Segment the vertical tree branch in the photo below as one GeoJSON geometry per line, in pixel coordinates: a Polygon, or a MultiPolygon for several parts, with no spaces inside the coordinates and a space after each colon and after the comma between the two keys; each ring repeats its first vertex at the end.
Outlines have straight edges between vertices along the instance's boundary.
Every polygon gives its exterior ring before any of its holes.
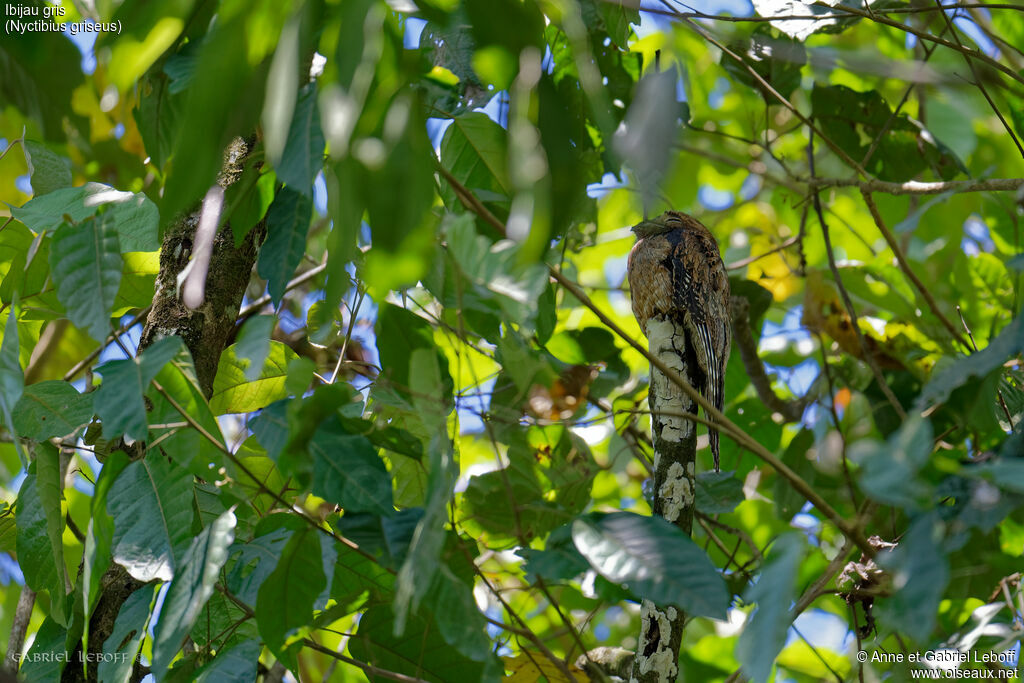
{"type": "MultiPolygon", "coordinates": [[[[691,534],[694,515],[695,485],[696,431],[694,422],[677,414],[696,412],[696,405],[674,380],[652,364],[648,399],[651,412],[654,468],[653,512],[679,527],[687,535],[691,534]]],[[[686,614],[675,605],[657,605],[646,599],[641,604],[641,628],[631,678],[639,683],[673,683],[678,675],[678,660],[686,614]]],[[[691,369],[697,367],[694,349],[688,347],[684,328],[669,318],[649,319],[647,327],[650,352],[692,385],[691,369]]]]}

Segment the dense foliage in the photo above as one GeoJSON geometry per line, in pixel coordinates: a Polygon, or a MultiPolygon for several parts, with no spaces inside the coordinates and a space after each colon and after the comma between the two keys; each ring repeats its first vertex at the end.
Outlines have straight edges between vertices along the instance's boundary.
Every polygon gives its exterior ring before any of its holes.
{"type": "MultiPolygon", "coordinates": [[[[60,21],[117,21],[119,34],[5,34],[0,51],[0,289],[3,335],[0,347],[2,633],[17,635],[18,597],[36,591],[21,671],[26,681],[56,680],[85,662],[67,653],[99,653],[98,679],[121,682],[151,671],[158,680],[279,680],[285,668],[300,680],[591,681],[576,659],[599,646],[636,647],[639,595],[690,613],[679,666],[686,680],[908,680],[908,670],[951,663],[874,661],[873,653],[1012,652],[994,663],[964,662],[962,669],[1015,669],[1024,622],[1024,396],[1021,227],[1024,166],[1024,11],[1012,5],[802,2],[646,3],[647,12],[600,0],[104,0],[66,3],[60,21]],[[649,513],[648,360],[623,284],[630,226],[669,207],[697,215],[719,239],[740,313],[727,375],[720,475],[702,437],[693,540],[649,513]],[[215,185],[227,145],[239,135],[256,146],[225,194],[221,226],[261,245],[241,310],[214,311],[238,321],[206,392],[183,340],[163,327],[136,353],[160,275],[162,239],[215,185]],[[146,586],[110,607],[104,575],[115,564],[146,586]],[[103,644],[89,640],[98,613],[112,609],[113,633],[103,644]]],[[[207,296],[224,286],[215,262],[206,281],[207,296]]]]}

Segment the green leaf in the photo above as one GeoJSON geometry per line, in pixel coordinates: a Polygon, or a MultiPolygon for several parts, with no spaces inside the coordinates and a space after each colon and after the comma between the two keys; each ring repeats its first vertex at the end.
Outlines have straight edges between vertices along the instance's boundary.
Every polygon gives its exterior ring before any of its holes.
{"type": "Polygon", "coordinates": [[[382,601],[390,600],[394,590],[395,575],[376,562],[344,546],[339,546],[338,559],[331,585],[331,595],[340,602],[346,602],[365,592],[382,601]]]}
{"type": "Polygon", "coordinates": [[[610,581],[621,584],[635,594],[661,605],[678,605],[689,614],[723,619],[730,599],[724,582],[703,550],[679,529],[662,518],[620,512],[607,514],[594,513],[577,519],[573,524],[573,539],[577,548],[596,571],[610,581]]]}
{"type": "Polygon", "coordinates": [[[763,566],[758,581],[748,587],[744,594],[744,601],[757,603],[757,608],[745,626],[737,645],[736,656],[741,663],[745,673],[756,683],[768,680],[773,663],[786,642],[788,631],[794,616],[791,611],[795,585],[804,548],[804,541],[798,533],[787,533],[776,539],[767,560],[763,566]]]}
{"type": "Polygon", "coordinates": [[[337,529],[346,537],[357,543],[361,549],[376,557],[381,565],[391,568],[399,567],[404,560],[416,528],[424,513],[423,508],[408,508],[388,516],[377,515],[369,513],[352,513],[347,511],[336,523],[337,529]]]}
{"type": "MultiPolygon", "coordinates": [[[[269,341],[269,351],[261,365],[262,369],[253,380],[248,377],[253,362],[236,355],[242,341],[225,349],[220,358],[209,407],[218,415],[228,413],[246,413],[261,409],[278,400],[287,397],[288,393],[285,387],[288,363],[299,356],[285,344],[275,341],[270,341],[268,336],[262,339],[269,341]]],[[[273,325],[273,318],[269,316],[260,316],[269,319],[273,325]]]]}
{"type": "MultiPolygon", "coordinates": [[[[284,549],[292,534],[292,528],[277,528],[257,536],[247,543],[236,546],[232,555],[233,565],[226,582],[231,593],[247,604],[256,604],[259,588],[275,569],[284,549]]],[[[271,520],[274,516],[265,519],[271,520]]]]}
{"type": "Polygon", "coordinates": [[[349,650],[354,657],[362,661],[386,661],[391,671],[439,683],[484,681],[497,683],[503,676],[502,668],[489,658],[483,662],[473,661],[445,641],[435,620],[429,613],[410,616],[405,633],[396,637],[392,631],[395,615],[389,605],[379,605],[367,609],[360,618],[357,631],[349,641],[349,650]]]}
{"type": "Polygon", "coordinates": [[[167,223],[194,205],[214,183],[222,166],[224,151],[236,136],[254,130],[261,108],[266,80],[263,58],[275,44],[290,5],[283,3],[278,5],[260,5],[254,16],[259,17],[260,30],[249,29],[249,13],[232,6],[218,12],[217,20],[203,37],[191,80],[186,79],[185,103],[173,150],[160,209],[163,221],[167,223]]]}
{"type": "MultiPolygon", "coordinates": [[[[473,112],[453,119],[451,124],[445,132],[440,145],[441,163],[462,185],[475,192],[484,191],[508,198],[512,196],[513,189],[508,170],[508,132],[483,113],[473,112]]],[[[448,204],[459,201],[452,193],[448,204]]]]}
{"type": "Polygon", "coordinates": [[[259,377],[270,349],[271,338],[276,322],[276,317],[268,315],[257,315],[246,320],[239,331],[234,347],[234,352],[239,360],[249,360],[249,365],[245,369],[245,378],[249,381],[254,381],[259,377]]]}
{"type": "Polygon", "coordinates": [[[577,550],[572,538],[572,523],[556,528],[548,537],[542,550],[530,548],[518,548],[515,553],[528,560],[525,566],[528,580],[533,576],[539,576],[551,581],[570,580],[589,569],[590,564],[577,550]]]}
{"type": "Polygon", "coordinates": [[[68,662],[66,643],[67,630],[50,615],[45,618],[35,634],[35,638],[24,659],[18,673],[21,680],[30,681],[61,681],[61,673],[68,662]]]}
{"type": "Polygon", "coordinates": [[[122,265],[117,231],[112,221],[101,219],[90,219],[78,224],[63,224],[54,234],[50,252],[50,265],[60,302],[65,306],[69,319],[78,327],[87,330],[94,339],[103,342],[111,330],[110,318],[112,306],[120,285],[122,265]]]}
{"type": "Polygon", "coordinates": [[[281,162],[276,168],[278,179],[295,191],[311,197],[313,180],[323,165],[323,158],[325,142],[320,123],[316,83],[314,82],[305,86],[300,92],[297,100],[281,162]]]}
{"type": "MultiPolygon", "coordinates": [[[[32,127],[38,126],[44,139],[56,141],[65,139],[68,125],[78,134],[82,121],[73,111],[71,105],[72,93],[83,81],[84,76],[81,67],[81,54],[62,34],[52,31],[11,31],[5,34],[5,39],[0,49],[0,100],[19,111],[32,127]]],[[[23,17],[26,21],[38,17],[23,17]]]]}
{"type": "Polygon", "coordinates": [[[94,398],[95,408],[103,423],[104,437],[109,440],[121,434],[135,440],[145,440],[148,430],[147,417],[144,395],[150,383],[164,365],[177,355],[183,346],[179,337],[167,337],[156,342],[141,355],[134,358],[109,362],[96,369],[105,378],[94,398]]]}
{"type": "Polygon", "coordinates": [[[0,407],[3,413],[4,422],[10,431],[18,454],[23,466],[27,467],[28,463],[23,452],[13,420],[13,412],[23,392],[24,382],[24,375],[19,358],[19,339],[16,307],[12,305],[5,324],[2,342],[0,342],[0,407]]]}
{"type": "MultiPolygon", "coordinates": [[[[275,197],[275,191],[276,175],[272,172],[262,173],[254,185],[245,189],[244,183],[245,177],[227,190],[227,197],[231,198],[233,191],[244,192],[246,193],[239,199],[239,203],[229,217],[236,248],[240,246],[250,230],[266,216],[267,212],[275,197]]],[[[254,172],[254,169],[247,169],[246,173],[254,172]]]]}
{"type": "Polygon", "coordinates": [[[970,382],[976,382],[1000,366],[1012,356],[1024,350],[1024,316],[1018,318],[1008,325],[984,348],[966,357],[960,358],[954,363],[934,372],[932,377],[919,396],[915,405],[917,410],[922,410],[935,404],[946,401],[954,390],[970,382]]]}
{"type": "Polygon", "coordinates": [[[857,441],[850,447],[848,457],[861,466],[860,484],[870,496],[877,500],[909,509],[918,509],[926,505],[930,498],[931,486],[917,476],[920,469],[925,466],[932,451],[932,429],[929,421],[913,415],[884,444],[868,439],[857,441]]]}
{"type": "Polygon", "coordinates": [[[69,383],[59,380],[51,380],[37,383],[26,387],[12,414],[15,429],[19,434],[40,441],[53,437],[63,437],[71,434],[91,419],[93,412],[91,394],[81,394],[69,383]]]}
{"type": "Polygon", "coordinates": [[[58,622],[71,627],[70,616],[65,606],[66,574],[64,555],[63,534],[65,526],[65,517],[62,509],[63,493],[62,471],[60,464],[60,455],[58,449],[49,443],[39,443],[36,449],[36,457],[34,461],[36,476],[36,490],[41,508],[44,513],[46,522],[46,531],[56,572],[56,584],[51,587],[51,613],[58,622]]]}
{"type": "Polygon", "coordinates": [[[153,648],[153,672],[157,679],[161,678],[172,660],[183,645],[186,636],[214,591],[214,585],[228,557],[228,547],[232,544],[237,519],[230,509],[224,513],[195,537],[184,555],[163,603],[154,635],[153,648]]]}
{"type": "Polygon", "coordinates": [[[112,683],[128,683],[136,660],[139,655],[154,601],[155,593],[153,586],[143,586],[128,596],[120,608],[112,631],[103,645],[103,656],[98,665],[98,679],[112,683]]]}
{"type": "Polygon", "coordinates": [[[380,347],[380,358],[383,371],[380,378],[386,379],[400,393],[406,394],[411,383],[410,362],[414,351],[421,349],[435,352],[441,371],[441,375],[439,388],[444,396],[450,396],[453,389],[453,383],[449,373],[447,360],[433,342],[433,329],[426,321],[405,309],[389,304],[380,305],[375,332],[378,339],[388,339],[390,343],[380,347]]]}
{"type": "Polygon", "coordinates": [[[639,25],[641,21],[639,10],[624,3],[609,3],[600,1],[596,3],[603,19],[606,30],[613,43],[621,49],[626,49],[632,33],[631,24],[639,25]]]}
{"type": "Polygon", "coordinates": [[[161,452],[200,478],[210,478],[226,461],[223,453],[226,449],[220,427],[199,386],[190,354],[187,349],[180,347],[177,354],[156,373],[154,385],[149,387],[146,394],[148,420],[151,425],[149,438],[152,443],[160,439],[158,446],[161,452]],[[203,428],[205,435],[196,429],[157,428],[157,425],[180,424],[184,417],[179,409],[183,410],[192,420],[203,428]],[[159,383],[164,392],[155,391],[155,383],[159,383]]]}
{"type": "MultiPolygon", "coordinates": [[[[175,92],[170,78],[163,73],[151,73],[140,80],[138,90],[138,105],[131,110],[151,163],[157,168],[161,170],[170,156],[183,114],[185,103],[185,97],[175,92]]],[[[170,59],[164,67],[171,65],[170,59]]]]}
{"type": "Polygon", "coordinates": [[[289,439],[289,430],[287,417],[289,401],[283,400],[270,405],[259,414],[250,424],[250,428],[258,442],[266,451],[268,456],[276,462],[278,458],[285,448],[289,439]]]}
{"type": "Polygon", "coordinates": [[[298,628],[312,621],[314,602],[327,584],[323,568],[321,550],[321,534],[315,529],[306,525],[292,533],[291,537],[281,554],[275,569],[263,582],[259,589],[256,607],[257,619],[260,633],[267,645],[275,654],[281,650],[286,640],[298,628]]]}
{"type": "Polygon", "coordinates": [[[310,451],[313,456],[313,493],[350,511],[390,515],[394,513],[391,479],[383,462],[370,442],[364,436],[348,434],[337,420],[328,420],[317,429],[309,445],[310,451]]]}
{"type": "Polygon", "coordinates": [[[735,477],[735,472],[716,472],[700,472],[696,477],[696,505],[699,511],[709,515],[730,513],[741,503],[746,499],[743,491],[743,483],[735,477]]]}
{"type": "Polygon", "coordinates": [[[935,513],[930,513],[914,520],[895,549],[879,553],[877,559],[878,565],[889,571],[891,575],[895,593],[881,603],[880,608],[889,624],[895,628],[908,634],[913,640],[922,643],[928,639],[935,625],[936,613],[950,578],[949,563],[940,545],[944,530],[935,513]]]}
{"type": "Polygon", "coordinates": [[[474,599],[472,581],[467,584],[458,578],[447,565],[441,564],[435,576],[433,589],[430,593],[428,606],[434,614],[439,630],[446,643],[471,660],[483,662],[494,656],[486,630],[487,624],[474,599]]]}
{"type": "MultiPolygon", "coordinates": [[[[54,553],[55,544],[51,542],[49,520],[51,512],[45,509],[43,499],[53,499],[53,491],[46,495],[41,489],[52,489],[52,486],[42,483],[35,474],[28,474],[19,489],[16,513],[17,537],[17,557],[27,585],[37,592],[46,591],[50,593],[52,609],[50,615],[62,625],[66,624],[67,617],[63,609],[65,590],[63,567],[63,550],[59,557],[60,567],[54,553]]],[[[59,489],[56,493],[59,517],[59,489]]]]}
{"type": "Polygon", "coordinates": [[[749,67],[782,96],[787,98],[800,86],[802,68],[807,60],[803,44],[786,36],[773,35],[773,29],[765,25],[760,25],[754,30],[747,43],[735,43],[731,45],[732,51],[740,55],[742,64],[723,51],[721,58],[721,63],[728,73],[737,81],[752,88],[762,94],[768,104],[779,104],[778,100],[750,73],[749,67]]]}
{"type": "Polygon", "coordinates": [[[87,528],[83,559],[83,579],[82,586],[87,639],[88,635],[89,618],[100,594],[101,580],[111,561],[111,550],[113,542],[114,524],[113,518],[108,514],[108,497],[112,486],[129,462],[128,457],[123,451],[115,451],[107,459],[99,475],[90,504],[91,516],[87,528]]]}
{"type": "Polygon", "coordinates": [[[153,251],[159,248],[158,230],[159,214],[157,207],[145,194],[119,191],[105,184],[90,182],[82,186],[57,189],[42,197],[35,197],[20,208],[12,208],[12,214],[33,231],[37,233],[58,229],[65,222],[65,216],[69,216],[74,224],[101,214],[109,224],[105,229],[114,228],[118,237],[120,249],[125,252],[136,251],[153,251]]]}
{"type": "Polygon", "coordinates": [[[312,198],[288,187],[279,190],[267,213],[267,238],[260,250],[258,265],[258,274],[268,281],[268,289],[276,305],[281,301],[287,284],[302,259],[306,246],[306,241],[312,213],[312,198]]]}
{"type": "Polygon", "coordinates": [[[41,143],[27,139],[24,143],[24,150],[26,162],[31,179],[34,196],[38,197],[58,189],[70,186],[72,181],[71,166],[70,160],[55,153],[41,143]]]}
{"type": "Polygon", "coordinates": [[[260,642],[256,640],[247,640],[232,647],[226,651],[218,651],[216,657],[198,672],[195,679],[196,683],[248,683],[258,679],[259,658],[262,647],[260,642]]]}
{"type": "Polygon", "coordinates": [[[112,558],[139,581],[170,580],[181,563],[192,534],[191,529],[193,517],[193,477],[188,471],[170,462],[156,450],[149,452],[145,459],[132,462],[122,472],[108,493],[107,509],[114,522],[112,541],[112,558]]]}
{"type": "Polygon", "coordinates": [[[644,198],[644,205],[649,206],[655,199],[668,168],[672,153],[672,144],[679,132],[679,119],[684,111],[676,96],[677,73],[674,66],[660,73],[650,72],[637,85],[637,93],[627,113],[626,125],[622,132],[616,134],[614,142],[615,149],[636,173],[638,183],[644,198]]]}

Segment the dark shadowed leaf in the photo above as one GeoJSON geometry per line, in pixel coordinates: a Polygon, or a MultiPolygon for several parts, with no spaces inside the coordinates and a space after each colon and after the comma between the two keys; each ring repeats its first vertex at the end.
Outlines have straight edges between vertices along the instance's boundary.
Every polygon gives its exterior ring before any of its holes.
{"type": "Polygon", "coordinates": [[[679,529],[662,518],[620,512],[607,514],[594,513],[577,519],[573,524],[573,540],[578,550],[600,574],[610,581],[622,584],[635,594],[661,605],[677,605],[694,615],[724,619],[729,599],[724,582],[703,550],[679,529]]]}
{"type": "Polygon", "coordinates": [[[268,281],[268,289],[275,302],[280,302],[286,286],[302,259],[306,246],[306,237],[308,233],[312,211],[312,199],[294,189],[285,186],[279,190],[267,213],[267,238],[260,251],[258,266],[259,275],[268,281]]]}
{"type": "Polygon", "coordinates": [[[38,440],[69,435],[90,420],[93,414],[93,396],[89,394],[81,394],[67,382],[56,380],[50,380],[27,386],[13,411],[14,426],[19,434],[38,440]]]}
{"type": "Polygon", "coordinates": [[[152,670],[159,679],[182,645],[184,639],[212,594],[221,569],[227,560],[228,548],[233,541],[236,519],[234,513],[229,510],[194,537],[182,560],[164,600],[154,634],[152,670]]]}

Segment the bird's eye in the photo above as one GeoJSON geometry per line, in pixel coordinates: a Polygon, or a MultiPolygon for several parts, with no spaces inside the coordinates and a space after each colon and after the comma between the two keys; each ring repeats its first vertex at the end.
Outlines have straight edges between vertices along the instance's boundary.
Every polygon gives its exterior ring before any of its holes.
{"type": "Polygon", "coordinates": [[[666,220],[666,226],[674,228],[683,226],[683,222],[678,216],[670,215],[666,220]]]}

